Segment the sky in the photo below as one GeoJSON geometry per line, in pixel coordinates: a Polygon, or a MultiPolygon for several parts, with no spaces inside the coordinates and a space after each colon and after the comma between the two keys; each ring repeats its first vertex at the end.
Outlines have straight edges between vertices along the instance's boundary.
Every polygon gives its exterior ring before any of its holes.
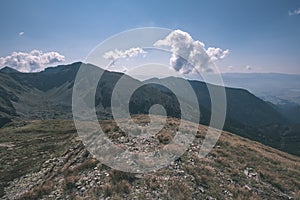
{"type": "Polygon", "coordinates": [[[300,74],[300,0],[249,0],[245,1],[235,0],[223,0],[191,1],[167,0],[161,1],[157,0],[149,1],[134,0],[102,1],[92,0],[88,1],[70,0],[54,0],[50,1],[28,0],[24,1],[18,0],[0,0],[0,25],[1,29],[0,40],[0,68],[9,63],[14,67],[24,71],[28,70],[28,63],[19,58],[32,58],[29,64],[31,66],[40,65],[29,70],[37,71],[40,67],[53,66],[59,63],[71,63],[77,61],[84,61],[90,51],[107,38],[120,32],[135,28],[148,27],[160,27],[187,32],[195,40],[201,41],[208,47],[216,47],[230,50],[225,59],[216,61],[221,72],[239,72],[243,73],[266,72],[300,74]]]}

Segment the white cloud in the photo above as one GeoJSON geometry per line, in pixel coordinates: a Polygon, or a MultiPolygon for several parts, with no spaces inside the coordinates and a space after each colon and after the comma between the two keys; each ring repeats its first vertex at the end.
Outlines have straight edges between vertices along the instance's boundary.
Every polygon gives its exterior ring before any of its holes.
{"type": "Polygon", "coordinates": [[[128,58],[136,56],[140,54],[146,54],[146,52],[141,48],[135,47],[137,48],[131,48],[127,50],[122,50],[114,49],[116,50],[106,52],[103,56],[106,59],[111,60],[111,64],[110,62],[109,66],[113,65],[115,61],[121,58],[128,58]]]}
{"type": "Polygon", "coordinates": [[[292,11],[290,11],[288,12],[289,16],[298,15],[300,14],[300,8],[299,8],[297,9],[296,9],[292,11]]]}
{"type": "Polygon", "coordinates": [[[248,66],[247,64],[246,69],[250,71],[251,69],[252,71],[252,68],[249,64],[248,66]]]}
{"type": "Polygon", "coordinates": [[[229,54],[229,50],[228,49],[224,50],[223,50],[219,48],[217,48],[209,47],[206,52],[208,55],[209,57],[210,55],[211,60],[214,61],[218,60],[223,59],[229,54]]]}
{"type": "Polygon", "coordinates": [[[124,67],[123,68],[122,72],[125,73],[128,71],[128,68],[124,67]]]}
{"type": "Polygon", "coordinates": [[[43,70],[47,65],[57,62],[62,62],[66,59],[65,58],[64,56],[56,52],[47,52],[43,53],[42,51],[37,50],[33,50],[29,53],[25,52],[14,52],[10,55],[5,57],[0,57],[0,67],[8,66],[13,68],[19,71],[26,72],[35,72],[43,70]]]}
{"type": "Polygon", "coordinates": [[[227,67],[229,70],[233,70],[235,68],[233,66],[229,66],[227,67]]]}
{"type": "Polygon", "coordinates": [[[19,32],[19,36],[23,36],[25,32],[19,32]]]}
{"type": "Polygon", "coordinates": [[[224,50],[219,48],[210,47],[206,49],[205,44],[197,40],[195,40],[186,32],[179,30],[175,30],[170,33],[167,37],[162,40],[155,42],[154,46],[161,47],[169,47],[172,53],[172,57],[170,59],[170,64],[175,70],[180,72],[184,74],[194,73],[196,68],[199,72],[204,71],[211,71],[212,69],[211,67],[213,62],[224,58],[228,55],[229,51],[228,49],[224,50]]]}

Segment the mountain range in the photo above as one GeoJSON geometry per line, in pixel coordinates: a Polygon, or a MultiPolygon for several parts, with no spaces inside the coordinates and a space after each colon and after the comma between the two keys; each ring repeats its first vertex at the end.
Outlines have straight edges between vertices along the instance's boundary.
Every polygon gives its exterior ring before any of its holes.
{"type": "MultiPolygon", "coordinates": [[[[47,68],[43,71],[35,73],[22,73],[8,67],[2,68],[0,72],[0,127],[12,121],[43,119],[72,119],[72,94],[74,82],[78,71],[80,67],[92,68],[103,71],[103,76],[99,82],[95,98],[95,105],[98,119],[112,119],[111,106],[111,97],[114,87],[120,78],[125,76],[128,81],[128,88],[131,83],[139,84],[142,86],[131,96],[129,107],[131,114],[147,114],[150,107],[155,104],[160,104],[164,106],[167,112],[168,116],[177,118],[180,117],[180,107],[175,95],[168,89],[159,85],[160,83],[179,84],[184,79],[171,77],[156,79],[157,84],[149,83],[149,80],[142,82],[122,73],[116,72],[106,71],[94,65],[79,62],[68,65],[62,65],[47,68]]],[[[227,105],[226,121],[223,129],[293,154],[300,155],[299,145],[300,143],[299,124],[295,118],[289,118],[296,109],[288,109],[270,102],[262,100],[247,90],[239,88],[226,87],[227,105]]],[[[199,122],[208,126],[211,116],[211,100],[208,91],[208,84],[200,81],[188,80],[197,97],[201,114],[199,122]]],[[[215,85],[209,85],[211,87],[220,87],[215,85]]],[[[188,105],[189,98],[185,97],[188,105]]],[[[189,105],[191,109],[196,105],[189,105]]]]}
{"type": "Polygon", "coordinates": [[[300,82],[300,74],[291,74],[269,73],[223,73],[222,76],[225,85],[229,87],[239,88],[243,88],[248,90],[255,95],[264,100],[276,105],[276,109],[287,118],[295,123],[300,123],[300,92],[299,88],[300,82]]]}

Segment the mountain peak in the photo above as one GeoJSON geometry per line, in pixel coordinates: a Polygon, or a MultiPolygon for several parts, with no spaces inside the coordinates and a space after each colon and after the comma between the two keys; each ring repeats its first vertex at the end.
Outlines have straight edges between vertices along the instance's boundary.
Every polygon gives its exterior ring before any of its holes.
{"type": "Polygon", "coordinates": [[[43,73],[47,73],[49,74],[53,73],[57,73],[68,70],[78,70],[79,68],[83,63],[81,62],[73,62],[75,63],[64,65],[60,65],[53,67],[48,67],[44,69],[43,73]]]}
{"type": "Polygon", "coordinates": [[[19,71],[10,67],[7,66],[3,67],[1,70],[0,68],[0,72],[5,73],[21,73],[19,71]]]}

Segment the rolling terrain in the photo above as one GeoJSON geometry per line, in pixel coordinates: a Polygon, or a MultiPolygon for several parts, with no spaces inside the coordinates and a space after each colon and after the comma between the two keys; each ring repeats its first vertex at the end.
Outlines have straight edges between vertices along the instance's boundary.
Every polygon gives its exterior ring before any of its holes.
{"type": "MultiPolygon", "coordinates": [[[[207,127],[211,114],[211,105],[207,85],[199,81],[189,81],[197,97],[201,113],[200,124],[189,122],[191,126],[196,126],[198,130],[194,140],[185,153],[165,168],[144,174],[135,174],[118,171],[96,160],[85,147],[78,136],[72,118],[72,91],[76,74],[82,62],[48,68],[44,71],[36,73],[21,73],[10,68],[0,69],[0,126],[0,198],[5,199],[140,199],[276,199],[299,199],[300,177],[300,158],[281,151],[282,150],[299,155],[299,126],[288,118],[288,113],[282,114],[282,108],[260,99],[244,89],[225,88],[227,95],[227,112],[224,130],[213,150],[204,158],[200,159],[198,156],[202,142],[206,135],[207,127]]],[[[184,79],[171,77],[142,82],[121,73],[103,71],[104,75],[99,82],[95,98],[95,106],[100,125],[106,134],[114,144],[136,153],[147,152],[163,148],[173,139],[179,123],[180,110],[176,95],[159,83],[178,84],[184,79]],[[127,79],[126,86],[137,84],[141,86],[130,98],[129,109],[135,123],[139,124],[138,128],[127,127],[127,133],[120,130],[112,119],[111,108],[111,97],[114,86],[123,75],[127,79]],[[148,109],[154,104],[164,105],[169,117],[163,129],[153,136],[141,135],[149,122],[148,109]]],[[[190,98],[186,95],[185,99],[190,109],[195,105],[188,103],[190,98]]],[[[84,67],[103,69],[84,63],[84,67]]]]}
{"type": "Polygon", "coordinates": [[[225,85],[229,87],[242,88],[249,90],[250,92],[263,99],[271,102],[275,104],[284,104],[288,102],[300,105],[300,92],[299,88],[300,82],[300,74],[291,74],[269,73],[224,73],[222,75],[225,85]]]}
{"type": "MultiPolygon", "coordinates": [[[[227,132],[223,132],[218,142],[209,155],[202,159],[197,156],[202,142],[206,134],[207,127],[203,125],[191,124],[193,126],[198,126],[198,131],[193,142],[188,149],[182,156],[165,168],[146,174],[133,174],[118,171],[98,162],[83,146],[78,137],[72,121],[60,120],[36,120],[32,121],[14,122],[0,130],[0,144],[1,154],[0,167],[1,193],[2,199],[107,199],[237,199],[299,199],[300,177],[300,158],[227,132]]],[[[114,121],[109,120],[99,121],[102,127],[108,137],[116,144],[126,146],[129,151],[138,152],[164,147],[168,143],[175,133],[178,120],[174,118],[169,118],[163,130],[154,136],[147,137],[142,135],[132,136],[123,132],[115,126],[114,121]]],[[[149,119],[147,115],[135,115],[134,120],[143,129],[149,119]]]]}
{"type": "MultiPolygon", "coordinates": [[[[35,73],[22,73],[7,67],[0,70],[0,90],[1,94],[0,115],[0,125],[2,125],[16,119],[72,119],[72,90],[77,71],[81,65],[88,68],[90,67],[99,70],[104,70],[92,65],[78,62],[68,65],[63,65],[48,68],[41,72],[35,73]]],[[[227,96],[227,112],[224,130],[230,131],[237,134],[293,154],[300,155],[299,148],[300,141],[298,125],[286,116],[291,116],[287,110],[284,114],[282,109],[275,105],[264,101],[244,89],[225,88],[227,96]]],[[[112,92],[115,85],[121,77],[126,76],[128,87],[132,84],[142,85],[133,95],[130,101],[130,110],[131,114],[147,114],[150,107],[154,104],[160,104],[165,106],[168,116],[175,117],[180,117],[180,110],[178,102],[174,94],[166,88],[156,86],[160,83],[179,84],[183,79],[171,77],[162,79],[156,79],[157,84],[147,84],[147,80],[143,83],[124,74],[115,72],[106,71],[99,82],[95,98],[95,103],[98,119],[111,119],[112,117],[110,106],[112,92]]],[[[207,86],[204,82],[196,81],[189,81],[197,96],[201,113],[200,123],[208,125],[211,115],[211,104],[207,86]]],[[[192,113],[194,105],[188,105],[192,113]]],[[[183,97],[189,102],[188,96],[183,97]]],[[[210,85],[214,88],[219,86],[210,85]]]]}

